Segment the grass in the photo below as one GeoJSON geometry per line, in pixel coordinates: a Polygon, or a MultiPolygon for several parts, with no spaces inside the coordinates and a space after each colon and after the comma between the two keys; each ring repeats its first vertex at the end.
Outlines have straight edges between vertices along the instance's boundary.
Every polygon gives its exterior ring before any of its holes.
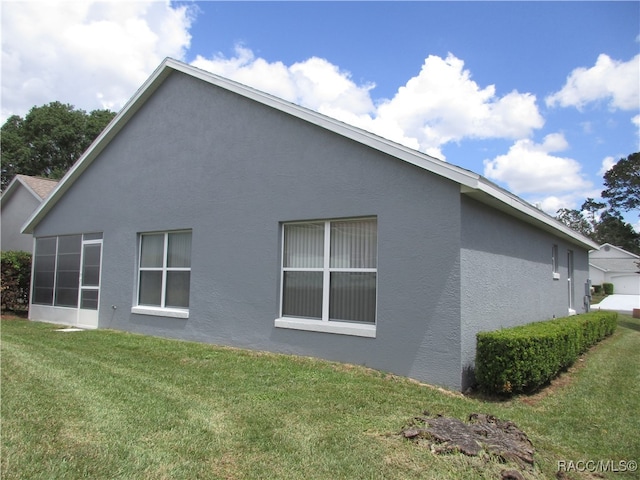
{"type": "MultiPolygon", "coordinates": [[[[438,455],[397,435],[412,417],[425,411],[465,419],[475,411],[514,421],[531,439],[536,449],[535,466],[522,472],[527,479],[555,479],[559,461],[640,460],[640,361],[640,321],[622,315],[616,333],[587,353],[576,366],[539,394],[500,402],[463,396],[369,369],[300,357],[279,355],[155,338],[106,330],[60,333],[57,326],[18,319],[2,319],[1,478],[6,479],[368,479],[496,479],[502,469],[515,467],[487,457],[470,458],[460,454],[438,455]]],[[[635,478],[632,473],[604,473],[604,478],[635,478]]],[[[563,478],[594,478],[585,473],[571,472],[563,478]]]]}
{"type": "Polygon", "coordinates": [[[598,304],[604,300],[608,295],[604,293],[604,292],[601,288],[600,292],[594,292],[591,297],[591,302],[590,300],[591,305],[595,305],[598,304]]]}

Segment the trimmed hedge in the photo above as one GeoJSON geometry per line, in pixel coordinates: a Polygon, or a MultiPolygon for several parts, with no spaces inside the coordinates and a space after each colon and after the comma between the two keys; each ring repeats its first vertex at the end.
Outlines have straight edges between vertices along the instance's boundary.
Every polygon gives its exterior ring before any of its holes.
{"type": "Polygon", "coordinates": [[[8,310],[18,312],[28,310],[30,285],[31,267],[31,254],[23,251],[4,251],[0,253],[1,288],[0,286],[1,302],[1,311],[8,310]]]}
{"type": "Polygon", "coordinates": [[[610,295],[614,294],[614,285],[611,283],[603,283],[603,287],[604,291],[605,294],[610,295]]]}
{"type": "Polygon", "coordinates": [[[529,324],[490,332],[478,332],[477,337],[475,375],[480,389],[488,393],[507,395],[533,391],[546,384],[563,370],[572,365],[584,351],[615,331],[617,323],[617,312],[600,311],[529,324]]]}

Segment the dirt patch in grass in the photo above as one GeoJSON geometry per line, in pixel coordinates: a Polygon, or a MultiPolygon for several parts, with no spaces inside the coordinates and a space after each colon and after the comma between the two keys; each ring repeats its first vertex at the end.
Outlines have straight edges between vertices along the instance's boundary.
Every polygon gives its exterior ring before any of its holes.
{"type": "Polygon", "coordinates": [[[425,440],[433,453],[449,453],[460,452],[469,456],[477,456],[485,452],[499,458],[502,462],[512,461],[523,467],[533,465],[534,448],[527,435],[516,426],[513,422],[501,420],[491,415],[474,413],[469,416],[468,424],[455,418],[441,416],[429,417],[415,417],[408,427],[402,430],[401,434],[406,438],[416,441],[425,440]]]}
{"type": "Polygon", "coordinates": [[[3,310],[0,315],[3,320],[28,319],[28,311],[13,311],[3,310]]]}

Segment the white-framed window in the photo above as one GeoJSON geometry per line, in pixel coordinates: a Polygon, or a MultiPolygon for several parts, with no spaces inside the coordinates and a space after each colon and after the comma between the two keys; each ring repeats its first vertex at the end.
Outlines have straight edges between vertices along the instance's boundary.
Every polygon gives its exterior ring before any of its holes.
{"type": "Polygon", "coordinates": [[[191,268],[191,231],[142,233],[139,237],[139,249],[137,302],[132,311],[135,313],[188,318],[191,268]]]}
{"type": "Polygon", "coordinates": [[[553,243],[552,248],[552,278],[557,281],[560,277],[559,269],[558,250],[558,245],[553,243]]]}
{"type": "Polygon", "coordinates": [[[276,322],[277,327],[304,329],[368,336],[375,336],[377,296],[377,218],[358,218],[287,223],[283,224],[280,309],[280,317],[276,322]]]}

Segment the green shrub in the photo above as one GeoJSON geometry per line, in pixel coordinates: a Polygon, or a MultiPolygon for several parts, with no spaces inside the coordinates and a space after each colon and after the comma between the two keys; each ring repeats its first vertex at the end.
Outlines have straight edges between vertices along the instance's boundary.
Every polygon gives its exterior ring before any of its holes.
{"type": "Polygon", "coordinates": [[[1,287],[0,286],[1,304],[1,310],[9,310],[17,312],[27,310],[29,298],[31,269],[31,254],[23,251],[3,251],[0,255],[1,287]]]}
{"type": "Polygon", "coordinates": [[[611,295],[614,293],[614,285],[611,283],[603,283],[604,294],[611,295]]]}
{"type": "Polygon", "coordinates": [[[596,294],[600,294],[602,290],[602,285],[593,285],[595,295],[596,294]]]}
{"type": "Polygon", "coordinates": [[[477,334],[477,344],[475,370],[476,380],[483,391],[495,394],[510,394],[533,391],[547,383],[565,369],[572,365],[583,352],[593,345],[615,331],[618,313],[601,311],[567,317],[489,332],[481,332],[477,334]]]}

